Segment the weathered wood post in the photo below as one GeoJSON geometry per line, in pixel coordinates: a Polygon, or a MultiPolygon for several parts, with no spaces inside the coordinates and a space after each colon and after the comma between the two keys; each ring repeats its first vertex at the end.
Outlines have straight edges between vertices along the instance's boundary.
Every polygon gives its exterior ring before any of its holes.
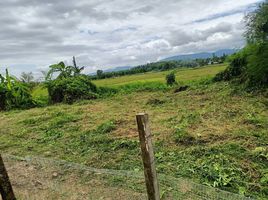
{"type": "Polygon", "coordinates": [[[154,155],[152,143],[152,138],[150,129],[149,124],[149,118],[148,114],[142,113],[136,115],[137,124],[138,128],[140,143],[141,147],[142,157],[144,168],[144,172],[147,190],[148,198],[150,200],[160,200],[159,186],[158,184],[156,171],[154,159],[154,155]]]}
{"type": "Polygon", "coordinates": [[[0,155],[0,192],[3,200],[14,200],[16,199],[13,191],[12,186],[9,179],[8,174],[5,167],[1,154],[0,155]]]}

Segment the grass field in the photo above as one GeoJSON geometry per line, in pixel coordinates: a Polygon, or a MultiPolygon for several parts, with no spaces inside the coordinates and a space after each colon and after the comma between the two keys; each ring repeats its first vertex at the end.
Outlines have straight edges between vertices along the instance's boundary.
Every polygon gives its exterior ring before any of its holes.
{"type": "MultiPolygon", "coordinates": [[[[92,81],[99,87],[121,88],[124,90],[130,91],[132,89],[136,87],[141,87],[145,85],[151,88],[160,86],[165,83],[165,76],[172,71],[165,71],[163,72],[151,72],[142,74],[130,75],[105,79],[98,80],[92,81]],[[154,84],[157,82],[158,86],[154,84]]],[[[175,70],[176,77],[176,81],[185,83],[193,81],[212,77],[219,72],[224,70],[226,68],[226,64],[222,64],[218,65],[206,66],[201,68],[187,69],[179,69],[175,70]]],[[[34,88],[32,94],[33,98],[41,101],[47,103],[48,94],[47,89],[43,86],[38,86],[34,88]]]]}
{"type": "MultiPolygon", "coordinates": [[[[165,83],[165,76],[171,71],[165,71],[163,72],[152,72],[141,74],[131,75],[119,77],[112,78],[108,79],[104,79],[93,81],[97,86],[101,86],[114,87],[140,82],[138,83],[157,82],[165,83]]],[[[211,77],[218,73],[219,71],[223,71],[226,67],[226,64],[220,64],[222,65],[206,66],[201,68],[187,69],[179,69],[175,70],[176,77],[177,81],[182,81],[182,82],[195,80],[206,77],[211,77]]]]}
{"type": "MultiPolygon", "coordinates": [[[[242,92],[236,87],[225,82],[218,83],[200,82],[194,84],[186,91],[174,93],[174,88],[156,91],[143,91],[121,94],[107,98],[90,101],[83,101],[70,105],[61,104],[27,110],[16,110],[0,113],[0,151],[20,156],[30,155],[50,157],[80,163],[97,168],[120,169],[136,171],[142,171],[142,167],[135,119],[135,115],[139,112],[146,112],[150,115],[155,151],[158,172],[176,177],[180,176],[190,178],[197,182],[241,194],[256,196],[263,199],[268,199],[268,100],[267,93],[253,94],[242,92]]],[[[150,73],[96,81],[97,86],[111,85],[115,86],[141,80],[145,76],[147,80],[164,80],[165,71],[160,73],[150,73]]],[[[181,70],[176,72],[178,79],[188,82],[199,79],[206,78],[222,70],[226,66],[215,66],[199,69],[181,70]]]]}

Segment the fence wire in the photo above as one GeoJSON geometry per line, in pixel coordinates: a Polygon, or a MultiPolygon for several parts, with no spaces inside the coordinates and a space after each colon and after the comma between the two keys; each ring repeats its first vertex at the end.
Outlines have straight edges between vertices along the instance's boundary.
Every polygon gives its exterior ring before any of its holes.
{"type": "MultiPolygon", "coordinates": [[[[18,199],[23,199],[31,200],[63,199],[78,200],[82,199],[107,200],[116,200],[121,199],[132,200],[143,200],[147,199],[146,191],[143,172],[136,172],[120,170],[115,170],[99,169],[93,168],[83,165],[60,160],[36,157],[27,157],[23,158],[9,155],[2,155],[7,169],[16,195],[18,199]]],[[[160,174],[159,173],[158,178],[160,186],[161,199],[166,200],[215,200],[252,200],[248,198],[242,196],[224,191],[211,187],[198,184],[183,178],[176,178],[160,174]]]]}

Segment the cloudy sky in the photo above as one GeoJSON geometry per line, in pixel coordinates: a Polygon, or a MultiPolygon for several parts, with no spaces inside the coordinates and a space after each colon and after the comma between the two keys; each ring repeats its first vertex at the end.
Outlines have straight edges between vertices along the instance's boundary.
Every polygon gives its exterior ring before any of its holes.
{"type": "Polygon", "coordinates": [[[7,66],[13,74],[18,75],[23,71],[32,71],[36,73],[42,69],[46,69],[49,65],[61,61],[70,62],[71,56],[76,56],[78,65],[86,67],[85,73],[93,72],[99,69],[106,69],[118,66],[132,66],[149,62],[153,62],[169,56],[228,48],[239,48],[245,43],[242,36],[244,29],[243,16],[255,7],[260,0],[167,0],[65,0],[58,1],[53,0],[0,0],[0,40],[1,44],[0,53],[0,72],[7,66]]]}

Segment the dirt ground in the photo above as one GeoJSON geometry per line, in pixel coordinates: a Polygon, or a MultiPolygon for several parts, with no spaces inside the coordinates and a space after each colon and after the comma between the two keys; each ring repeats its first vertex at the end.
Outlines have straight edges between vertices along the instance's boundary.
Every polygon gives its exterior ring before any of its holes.
{"type": "Polygon", "coordinates": [[[63,169],[64,165],[60,170],[58,166],[57,167],[45,165],[41,165],[37,163],[31,163],[21,160],[4,159],[4,160],[16,197],[23,200],[37,200],[60,199],[80,200],[85,199],[99,200],[132,199],[146,199],[146,195],[132,191],[107,185],[107,183],[98,178],[98,174],[92,175],[94,174],[82,172],[84,173],[68,168],[63,169]]]}

